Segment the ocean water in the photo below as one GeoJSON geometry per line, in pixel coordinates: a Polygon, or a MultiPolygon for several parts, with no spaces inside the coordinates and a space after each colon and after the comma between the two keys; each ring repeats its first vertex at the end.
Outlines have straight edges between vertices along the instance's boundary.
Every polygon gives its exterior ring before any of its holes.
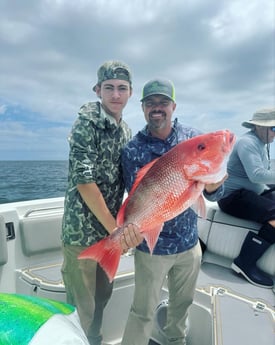
{"type": "Polygon", "coordinates": [[[64,197],[67,184],[68,161],[0,161],[0,204],[21,201],[47,198],[60,197],[64,197]]]}
{"type": "MultiPolygon", "coordinates": [[[[0,204],[21,201],[40,199],[58,197],[64,197],[67,184],[68,161],[61,161],[0,161],[0,204]]],[[[275,169],[275,160],[272,160],[272,169],[275,169]]]]}

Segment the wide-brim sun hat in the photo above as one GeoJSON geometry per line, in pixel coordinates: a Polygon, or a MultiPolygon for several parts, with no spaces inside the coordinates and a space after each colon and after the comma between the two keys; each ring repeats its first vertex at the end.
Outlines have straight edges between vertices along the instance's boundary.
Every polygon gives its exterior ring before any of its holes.
{"type": "Polygon", "coordinates": [[[241,125],[247,128],[254,128],[255,126],[256,125],[266,127],[271,127],[275,126],[275,107],[273,108],[269,108],[261,109],[255,112],[251,120],[245,121],[241,125]]]}

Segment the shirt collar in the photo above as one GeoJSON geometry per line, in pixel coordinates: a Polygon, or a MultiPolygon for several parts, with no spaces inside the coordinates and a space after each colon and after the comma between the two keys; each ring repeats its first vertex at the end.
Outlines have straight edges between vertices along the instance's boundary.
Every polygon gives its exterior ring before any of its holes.
{"type": "Polygon", "coordinates": [[[107,120],[109,121],[111,125],[115,125],[116,127],[120,124],[121,120],[121,118],[118,124],[116,120],[116,119],[112,116],[107,113],[102,106],[101,104],[101,116],[103,120],[107,120]]]}
{"type": "Polygon", "coordinates": [[[152,141],[161,141],[166,142],[170,145],[173,146],[177,144],[178,144],[178,128],[177,124],[178,122],[177,117],[173,122],[170,134],[169,135],[165,140],[160,139],[152,136],[148,129],[148,126],[145,126],[144,130],[143,128],[143,133],[152,141]]]}

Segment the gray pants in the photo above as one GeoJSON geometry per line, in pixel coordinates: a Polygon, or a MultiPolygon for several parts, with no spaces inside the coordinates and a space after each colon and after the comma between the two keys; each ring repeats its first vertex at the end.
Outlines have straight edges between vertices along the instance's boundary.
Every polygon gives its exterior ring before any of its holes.
{"type": "Polygon", "coordinates": [[[201,252],[200,245],[198,244],[193,248],[180,254],[159,256],[160,255],[152,255],[136,250],[135,257],[135,286],[134,299],[130,311],[123,338],[121,345],[147,345],[151,335],[153,324],[155,310],[160,301],[160,295],[161,289],[166,278],[168,279],[169,299],[169,303],[167,311],[167,323],[165,329],[165,333],[167,337],[167,344],[180,345],[185,344],[186,321],[189,306],[192,304],[195,290],[195,286],[200,267],[201,259],[201,252]]]}
{"type": "Polygon", "coordinates": [[[81,260],[77,259],[78,255],[86,248],[79,246],[64,245],[62,249],[64,258],[62,269],[62,274],[66,290],[67,298],[67,302],[77,307],[77,309],[82,327],[91,345],[100,345],[102,341],[102,336],[101,331],[102,325],[103,311],[112,294],[113,285],[109,283],[107,276],[101,268],[94,260],[81,260]]]}

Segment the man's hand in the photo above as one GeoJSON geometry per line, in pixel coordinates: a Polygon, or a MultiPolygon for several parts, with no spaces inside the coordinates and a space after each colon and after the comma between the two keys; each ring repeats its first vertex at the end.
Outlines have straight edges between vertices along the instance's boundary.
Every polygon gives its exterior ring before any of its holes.
{"type": "Polygon", "coordinates": [[[222,180],[216,183],[208,184],[205,185],[205,188],[206,192],[210,194],[216,191],[224,182],[228,177],[228,174],[226,174],[222,180]]]}
{"type": "Polygon", "coordinates": [[[137,226],[133,224],[127,224],[129,225],[125,226],[122,234],[120,240],[121,245],[123,253],[123,254],[127,252],[130,248],[133,248],[140,244],[143,240],[143,236],[141,235],[137,226]]]}

